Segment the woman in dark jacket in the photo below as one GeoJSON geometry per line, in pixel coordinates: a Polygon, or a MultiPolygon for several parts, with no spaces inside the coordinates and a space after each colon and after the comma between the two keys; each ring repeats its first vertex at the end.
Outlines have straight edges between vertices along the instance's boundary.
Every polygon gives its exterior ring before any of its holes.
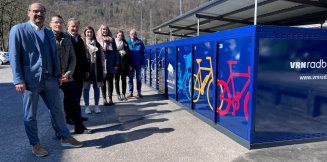
{"type": "Polygon", "coordinates": [[[101,111],[98,105],[100,97],[100,91],[99,87],[103,87],[103,79],[106,73],[105,62],[104,56],[101,45],[97,42],[93,28],[89,26],[87,26],[84,31],[83,35],[83,39],[86,47],[87,55],[89,59],[91,72],[89,77],[87,81],[85,82],[83,96],[86,107],[85,111],[86,115],[91,113],[91,109],[89,107],[89,94],[90,86],[91,82],[93,84],[94,94],[95,106],[94,110],[96,113],[100,113],[101,111]]]}
{"type": "Polygon", "coordinates": [[[104,25],[101,25],[97,33],[97,39],[103,50],[104,51],[106,68],[107,73],[104,79],[104,83],[102,89],[102,93],[104,105],[112,105],[113,103],[112,97],[113,89],[113,79],[118,67],[119,60],[118,57],[118,53],[115,41],[108,26],[104,25]],[[107,96],[106,89],[106,88],[106,84],[108,84],[108,102],[106,97],[107,96]]]}
{"type": "Polygon", "coordinates": [[[125,39],[123,31],[119,31],[117,34],[117,38],[115,40],[117,47],[119,55],[119,66],[117,71],[115,75],[115,87],[118,98],[119,101],[125,100],[126,102],[127,98],[125,97],[126,91],[126,77],[129,76],[130,71],[131,67],[131,53],[127,43],[125,39]],[[119,81],[121,77],[122,85],[122,94],[120,94],[119,81]]]}

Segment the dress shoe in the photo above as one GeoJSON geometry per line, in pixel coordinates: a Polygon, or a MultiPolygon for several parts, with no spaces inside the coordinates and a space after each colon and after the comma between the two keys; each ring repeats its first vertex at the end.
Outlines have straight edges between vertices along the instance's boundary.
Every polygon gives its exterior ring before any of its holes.
{"type": "Polygon", "coordinates": [[[126,97],[129,98],[133,97],[133,93],[131,93],[126,97]]]}
{"type": "Polygon", "coordinates": [[[89,118],[83,117],[81,117],[82,121],[87,121],[88,119],[89,118]]]}
{"type": "Polygon", "coordinates": [[[75,122],[71,121],[73,120],[69,118],[70,119],[66,119],[66,123],[71,125],[75,125],[75,122]]]}
{"type": "Polygon", "coordinates": [[[75,134],[92,134],[93,132],[93,130],[85,128],[84,130],[75,130],[75,134]]]}
{"type": "Polygon", "coordinates": [[[137,97],[142,98],[143,98],[143,96],[140,92],[139,94],[138,92],[137,97]]]}

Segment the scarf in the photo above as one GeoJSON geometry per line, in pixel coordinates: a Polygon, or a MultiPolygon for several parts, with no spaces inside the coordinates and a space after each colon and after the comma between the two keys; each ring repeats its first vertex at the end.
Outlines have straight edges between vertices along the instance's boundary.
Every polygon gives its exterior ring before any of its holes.
{"type": "Polygon", "coordinates": [[[124,48],[124,42],[122,40],[118,40],[116,37],[115,42],[117,47],[117,51],[118,50],[120,55],[123,56],[127,53],[126,52],[124,48]]]}
{"type": "Polygon", "coordinates": [[[60,32],[53,31],[54,36],[56,41],[60,42],[63,37],[64,37],[64,33],[60,32]]]}
{"type": "Polygon", "coordinates": [[[96,46],[96,41],[94,39],[90,40],[87,38],[86,39],[86,46],[88,51],[90,55],[91,63],[95,63],[96,59],[96,53],[98,50],[98,48],[96,46]]]}
{"type": "Polygon", "coordinates": [[[103,48],[103,51],[108,51],[113,50],[112,43],[113,41],[111,37],[109,36],[102,36],[100,40],[98,40],[101,44],[103,48]]]}

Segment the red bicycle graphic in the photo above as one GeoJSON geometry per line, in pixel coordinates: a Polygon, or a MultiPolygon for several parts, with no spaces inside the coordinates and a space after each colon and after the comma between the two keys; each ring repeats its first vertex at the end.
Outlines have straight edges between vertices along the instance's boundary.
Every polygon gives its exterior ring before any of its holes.
{"type": "MultiPolygon", "coordinates": [[[[229,76],[227,82],[220,80],[217,81],[217,85],[223,87],[222,93],[219,95],[219,99],[218,102],[221,102],[226,101],[225,104],[227,101],[227,105],[218,103],[217,105],[220,105],[219,107],[217,106],[217,112],[221,115],[226,115],[229,111],[231,104],[233,108],[233,110],[232,115],[235,116],[235,110],[236,112],[239,108],[240,104],[240,102],[239,102],[247,88],[250,82],[250,66],[248,66],[248,73],[234,73],[232,70],[232,64],[237,64],[237,61],[227,61],[227,64],[229,64],[230,75],[229,76]],[[247,77],[248,79],[241,92],[235,92],[234,83],[234,77],[247,77]],[[231,81],[232,86],[233,98],[232,98],[230,90],[228,86],[231,81]]],[[[245,96],[244,103],[244,112],[246,119],[247,122],[248,120],[248,115],[247,106],[249,98],[249,91],[247,91],[245,96]]]]}

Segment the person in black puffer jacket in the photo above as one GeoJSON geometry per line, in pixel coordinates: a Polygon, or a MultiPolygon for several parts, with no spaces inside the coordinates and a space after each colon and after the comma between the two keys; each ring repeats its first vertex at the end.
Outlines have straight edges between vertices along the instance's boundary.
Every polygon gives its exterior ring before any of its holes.
{"type": "Polygon", "coordinates": [[[130,71],[132,67],[131,66],[131,53],[125,38],[123,31],[119,31],[116,36],[118,37],[115,40],[117,47],[119,55],[119,66],[117,71],[115,75],[115,87],[118,98],[118,100],[122,101],[122,100],[126,101],[127,99],[125,95],[126,93],[126,77],[129,76],[130,71]],[[121,77],[122,85],[122,94],[120,93],[119,82],[119,81],[121,77]]]}

